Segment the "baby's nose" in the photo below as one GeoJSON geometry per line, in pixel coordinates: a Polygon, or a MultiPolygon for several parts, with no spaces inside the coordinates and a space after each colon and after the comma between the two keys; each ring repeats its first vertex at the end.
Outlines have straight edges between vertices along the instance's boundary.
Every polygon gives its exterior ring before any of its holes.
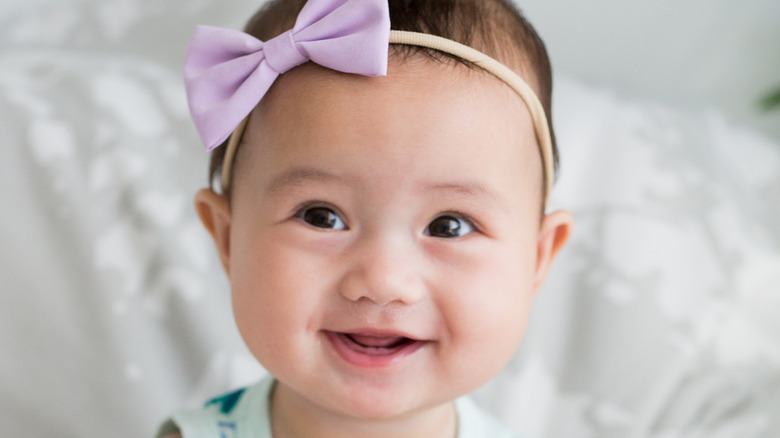
{"type": "Polygon", "coordinates": [[[353,254],[351,265],[339,285],[341,295],[351,301],[357,302],[362,299],[366,299],[378,305],[383,306],[394,302],[410,305],[421,301],[426,293],[425,284],[420,274],[422,268],[418,251],[413,243],[402,239],[379,238],[371,239],[358,243],[353,254]]]}

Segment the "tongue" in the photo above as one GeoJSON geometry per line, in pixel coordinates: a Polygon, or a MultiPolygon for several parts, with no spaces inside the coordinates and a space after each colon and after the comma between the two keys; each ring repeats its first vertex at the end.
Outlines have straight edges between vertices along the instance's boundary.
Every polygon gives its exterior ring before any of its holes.
{"type": "Polygon", "coordinates": [[[406,338],[395,336],[373,336],[353,334],[348,334],[347,336],[357,343],[364,346],[369,347],[387,347],[394,346],[402,342],[406,338]]]}

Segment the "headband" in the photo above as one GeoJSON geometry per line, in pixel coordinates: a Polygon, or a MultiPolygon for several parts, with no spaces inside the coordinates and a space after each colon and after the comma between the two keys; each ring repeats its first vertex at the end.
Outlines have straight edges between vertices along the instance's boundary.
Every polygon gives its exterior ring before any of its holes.
{"type": "Polygon", "coordinates": [[[265,42],[239,31],[207,26],[197,26],[185,58],[184,75],[189,107],[197,130],[207,150],[212,150],[229,138],[222,169],[222,188],[227,190],[233,160],[250,113],[264,96],[279,75],[308,61],[336,71],[369,76],[386,76],[389,44],[402,44],[429,48],[453,55],[470,62],[489,72],[510,86],[524,101],[530,112],[541,154],[544,169],[546,205],[554,182],[554,173],[551,135],[543,107],[530,86],[516,73],[498,61],[472,48],[448,39],[428,34],[391,30],[387,0],[308,0],[299,14],[293,29],[265,42]]]}

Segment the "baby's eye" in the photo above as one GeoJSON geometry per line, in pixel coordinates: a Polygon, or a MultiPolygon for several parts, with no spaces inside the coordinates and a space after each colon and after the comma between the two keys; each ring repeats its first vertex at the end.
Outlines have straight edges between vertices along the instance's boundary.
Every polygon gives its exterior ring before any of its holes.
{"type": "Polygon", "coordinates": [[[452,238],[461,237],[471,233],[474,229],[471,223],[465,219],[450,215],[442,215],[433,220],[428,226],[426,230],[426,234],[434,237],[445,238],[452,238]]]}
{"type": "Polygon", "coordinates": [[[338,230],[344,230],[347,228],[344,222],[335,211],[329,208],[320,206],[303,208],[298,214],[298,217],[308,224],[318,228],[338,230]]]}

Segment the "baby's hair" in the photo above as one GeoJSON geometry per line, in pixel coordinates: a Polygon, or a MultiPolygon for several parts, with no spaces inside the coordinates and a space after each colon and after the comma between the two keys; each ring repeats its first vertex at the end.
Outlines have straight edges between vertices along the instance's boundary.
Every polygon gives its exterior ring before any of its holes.
{"type": "MultiPolygon", "coordinates": [[[[534,89],[543,107],[549,126],[552,146],[554,170],[558,169],[558,153],[551,116],[552,75],[550,62],[544,43],[519,9],[509,0],[389,0],[391,28],[397,30],[426,33],[450,39],[474,48],[500,61],[514,70],[534,89]]],[[[306,0],[272,0],[261,7],[248,22],[244,31],[262,41],[267,41],[292,28],[306,0]]],[[[458,57],[423,47],[407,45],[390,45],[390,57],[408,58],[419,54],[436,62],[454,61],[473,69],[480,69],[476,65],[458,57]]],[[[228,139],[212,152],[209,170],[209,184],[213,190],[215,181],[219,181],[228,139]]],[[[229,198],[229,188],[223,194],[229,198]]]]}

